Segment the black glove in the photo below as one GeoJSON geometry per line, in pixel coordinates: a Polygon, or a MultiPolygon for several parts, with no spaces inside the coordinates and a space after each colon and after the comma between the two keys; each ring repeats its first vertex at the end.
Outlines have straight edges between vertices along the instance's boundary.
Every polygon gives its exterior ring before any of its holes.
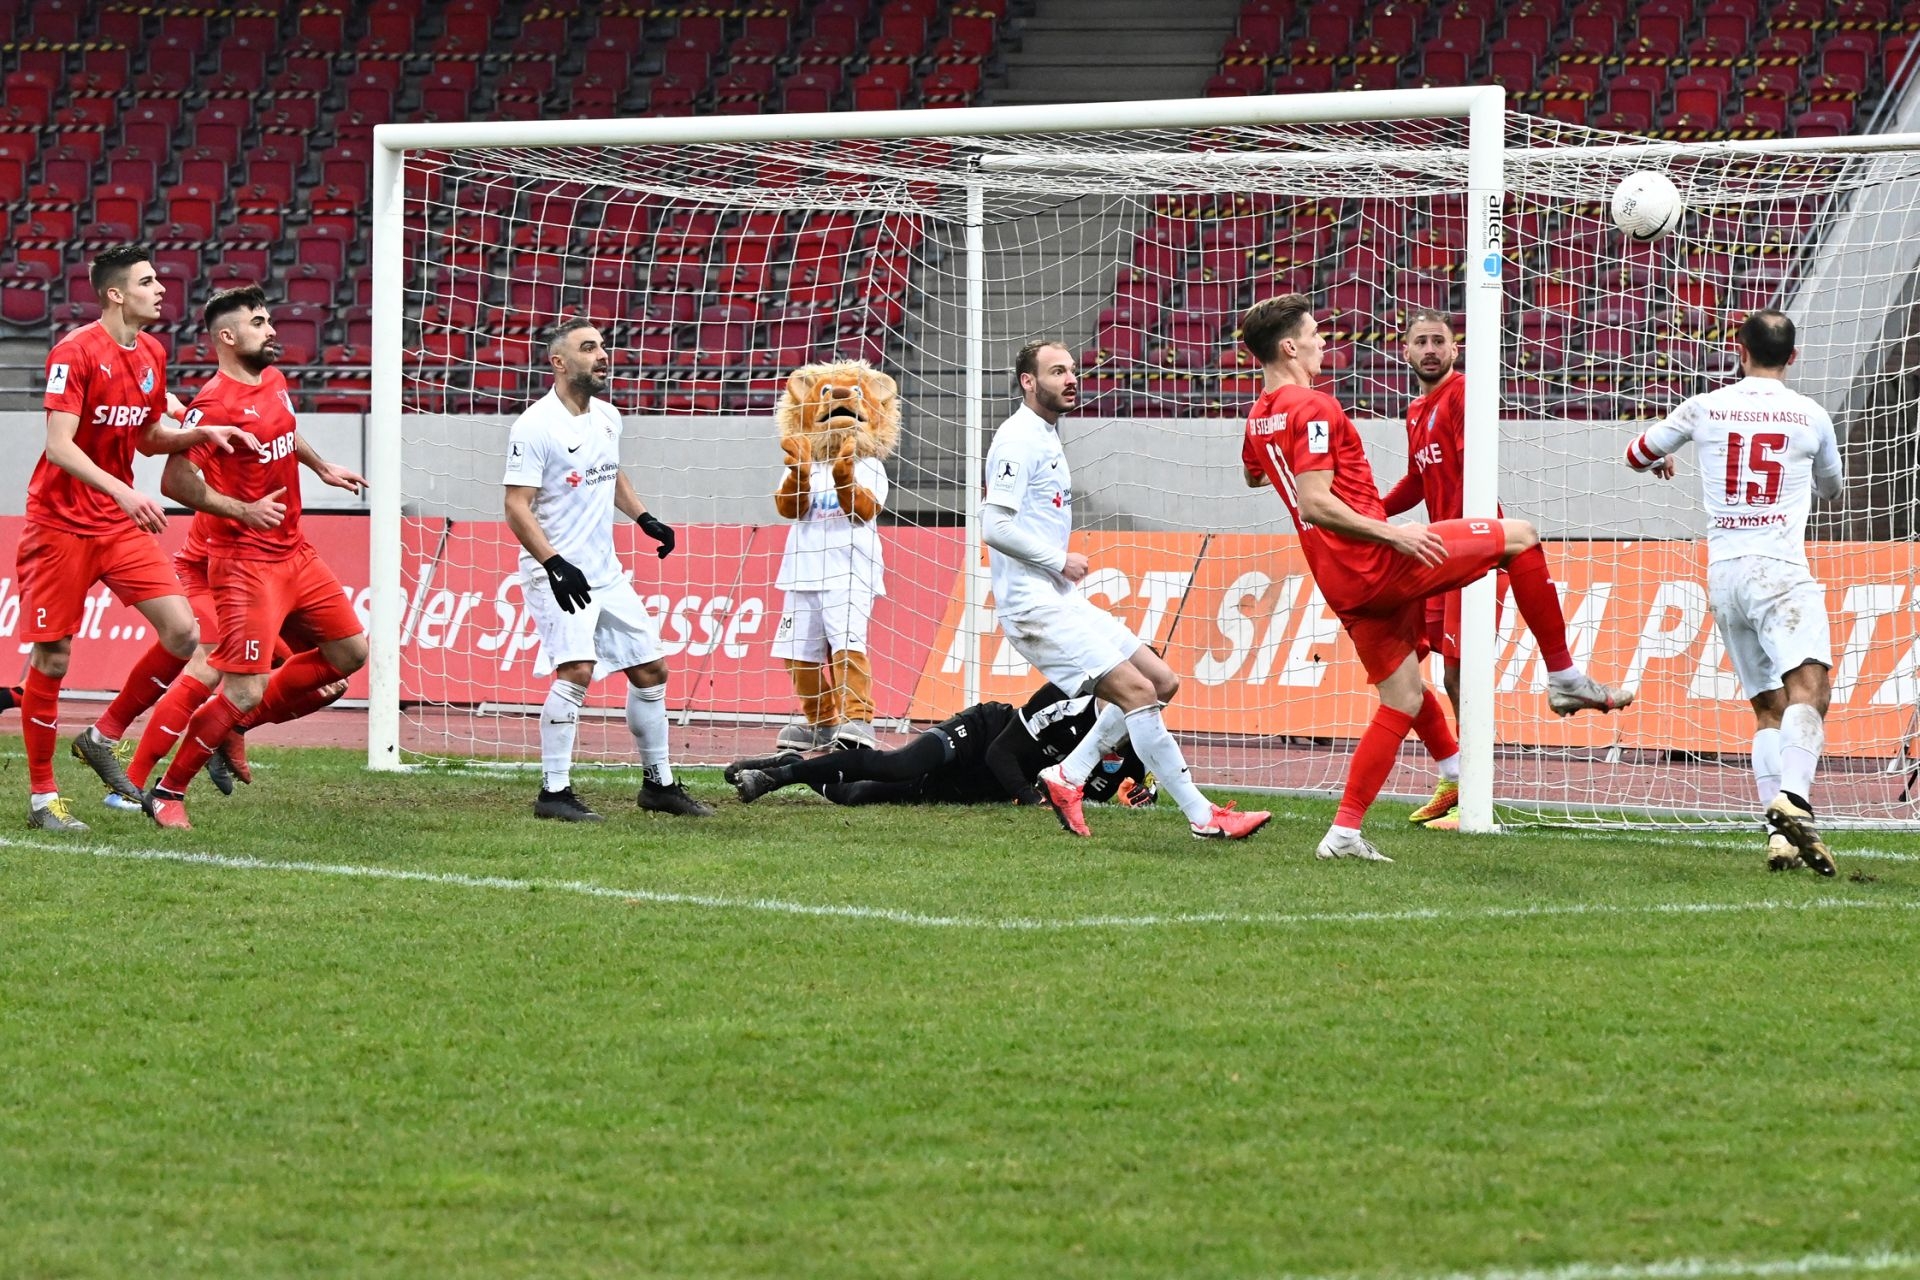
{"type": "Polygon", "coordinates": [[[674,530],[654,516],[651,512],[642,512],[635,520],[643,532],[660,544],[658,550],[658,555],[662,560],[672,553],[676,544],[676,536],[674,530]]]}
{"type": "Polygon", "coordinates": [[[547,574],[556,600],[564,612],[571,613],[586,605],[591,597],[589,584],[584,574],[561,555],[555,554],[542,563],[547,574]]]}

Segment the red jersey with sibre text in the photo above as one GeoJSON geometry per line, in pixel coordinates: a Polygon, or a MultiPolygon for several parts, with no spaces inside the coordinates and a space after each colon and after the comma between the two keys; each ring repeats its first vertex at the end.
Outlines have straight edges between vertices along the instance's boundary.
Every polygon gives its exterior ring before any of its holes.
{"type": "Polygon", "coordinates": [[[1385,521],[1385,512],[1359,433],[1338,403],[1326,393],[1307,387],[1284,385],[1264,393],[1251,409],[1243,442],[1243,465],[1264,474],[1287,508],[1299,532],[1303,551],[1323,598],[1336,610],[1357,608],[1372,598],[1379,588],[1412,563],[1387,545],[1350,538],[1312,526],[1301,518],[1295,477],[1304,471],[1332,471],[1332,494],[1361,516],[1385,521]]]}
{"type": "MultiPolygon", "coordinates": [[[[67,336],[55,345],[47,360],[44,404],[47,411],[73,413],[80,419],[75,444],[99,467],[126,484],[132,485],[132,463],[137,441],[152,424],[165,416],[167,400],[165,350],[156,338],[140,332],[132,349],[122,347],[97,320],[67,336]]],[[[28,521],[87,537],[137,532],[132,521],[109,495],[72,476],[42,454],[29,483],[26,513],[28,521]]]]}
{"type": "Polygon", "coordinates": [[[193,450],[192,457],[212,489],[239,502],[253,502],[279,489],[286,509],[281,525],[271,530],[252,530],[231,519],[215,518],[210,523],[204,539],[210,557],[258,560],[281,560],[302,543],[299,463],[296,451],[296,419],[283,374],[269,366],[256,386],[239,382],[222,373],[216,374],[190,403],[185,426],[236,426],[252,434],[262,444],[258,452],[239,448],[228,454],[209,444],[193,450]]]}

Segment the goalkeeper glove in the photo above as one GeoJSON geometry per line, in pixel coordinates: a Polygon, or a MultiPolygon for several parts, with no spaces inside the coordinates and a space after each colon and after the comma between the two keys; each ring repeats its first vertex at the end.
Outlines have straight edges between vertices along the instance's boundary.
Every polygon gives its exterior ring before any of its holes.
{"type": "Polygon", "coordinates": [[[676,534],[672,528],[646,510],[635,518],[641,530],[658,543],[658,555],[662,560],[672,553],[676,544],[676,534]]]}
{"type": "Polygon", "coordinates": [[[542,563],[548,576],[556,601],[564,612],[571,613],[584,606],[590,601],[591,595],[589,584],[584,574],[561,554],[555,554],[542,563]]]}
{"type": "Polygon", "coordinates": [[[1146,807],[1154,805],[1157,801],[1157,785],[1150,773],[1142,781],[1138,782],[1131,778],[1124,778],[1115,791],[1112,803],[1125,807],[1146,807]]]}

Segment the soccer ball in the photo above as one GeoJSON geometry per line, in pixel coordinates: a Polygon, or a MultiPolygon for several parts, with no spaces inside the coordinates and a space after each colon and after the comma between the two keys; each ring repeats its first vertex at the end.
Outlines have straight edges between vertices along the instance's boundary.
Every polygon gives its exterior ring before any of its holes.
{"type": "Polygon", "coordinates": [[[1611,200],[1611,215],[1614,225],[1636,243],[1650,243],[1660,240],[1676,228],[1685,212],[1685,202],[1679,191],[1665,174],[1653,171],[1641,171],[1628,176],[1617,187],[1611,200]]]}

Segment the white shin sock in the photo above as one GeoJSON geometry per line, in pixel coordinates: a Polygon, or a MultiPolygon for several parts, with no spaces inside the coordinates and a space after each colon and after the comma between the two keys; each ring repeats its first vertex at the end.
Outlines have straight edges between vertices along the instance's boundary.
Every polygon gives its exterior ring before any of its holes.
{"type": "Polygon", "coordinates": [[[1094,724],[1060,765],[1061,774],[1068,783],[1081,787],[1105,754],[1127,738],[1126,713],[1116,705],[1108,704],[1103,709],[1094,724]]]}
{"type": "Polygon", "coordinates": [[[577,733],[578,718],[587,690],[583,685],[556,679],[551,686],[542,707],[540,731],[543,789],[551,793],[565,790],[570,784],[571,761],[577,733]]]}
{"type": "Polygon", "coordinates": [[[669,745],[669,730],[665,705],[666,687],[665,682],[645,689],[629,686],[626,703],[626,719],[641,759],[645,779],[658,785],[671,786],[674,780],[672,769],[668,761],[669,745]]]}
{"type": "Polygon", "coordinates": [[[1780,761],[1781,771],[1781,789],[1805,800],[1811,800],[1810,792],[1816,768],[1824,743],[1824,725],[1822,717],[1810,704],[1794,704],[1787,707],[1782,716],[1780,761]]]}
{"type": "Polygon", "coordinates": [[[1769,804],[1781,791],[1781,730],[1777,728],[1763,728],[1756,732],[1752,745],[1752,766],[1761,805],[1769,804]]]}
{"type": "Polygon", "coordinates": [[[1127,733],[1137,754],[1191,822],[1204,823],[1210,820],[1213,806],[1193,783],[1183,754],[1164,724],[1161,704],[1156,703],[1125,714],[1127,733]]]}

